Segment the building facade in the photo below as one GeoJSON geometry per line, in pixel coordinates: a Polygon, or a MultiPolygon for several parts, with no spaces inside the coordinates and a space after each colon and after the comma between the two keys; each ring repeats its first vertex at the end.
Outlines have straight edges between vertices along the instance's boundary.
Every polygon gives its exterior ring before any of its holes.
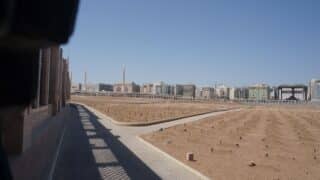
{"type": "Polygon", "coordinates": [[[154,83],[153,85],[153,89],[152,93],[156,95],[169,95],[170,87],[170,86],[161,81],[161,82],[154,83]]]}
{"type": "Polygon", "coordinates": [[[215,93],[218,98],[225,99],[229,99],[230,88],[225,85],[220,85],[216,87],[216,89],[215,93]]]}
{"type": "Polygon", "coordinates": [[[133,82],[129,83],[124,83],[126,84],[121,83],[115,84],[113,86],[113,92],[118,93],[140,93],[140,86],[136,84],[133,82]]]}
{"type": "Polygon", "coordinates": [[[256,84],[258,85],[254,85],[248,88],[249,90],[249,99],[254,100],[268,100],[270,96],[270,89],[268,85],[266,84],[256,84]]]}
{"type": "Polygon", "coordinates": [[[308,93],[308,89],[307,86],[303,85],[281,85],[278,87],[279,99],[282,100],[303,100],[303,101],[307,100],[308,93]]]}
{"type": "Polygon", "coordinates": [[[279,98],[279,94],[278,87],[271,87],[270,90],[270,95],[269,96],[270,100],[278,100],[279,98]]]}
{"type": "Polygon", "coordinates": [[[318,101],[319,103],[320,99],[320,79],[313,79],[310,81],[309,90],[309,99],[312,101],[318,101]]]}
{"type": "Polygon", "coordinates": [[[232,100],[238,99],[239,88],[230,88],[229,95],[229,99],[232,100]]]}
{"type": "Polygon", "coordinates": [[[229,95],[229,99],[232,100],[240,99],[240,88],[230,88],[229,95]]]}
{"type": "Polygon", "coordinates": [[[248,88],[244,87],[239,88],[235,87],[236,88],[230,88],[229,95],[229,99],[232,100],[248,99],[249,93],[249,92],[248,88]]]}
{"type": "Polygon", "coordinates": [[[140,93],[147,94],[152,94],[153,88],[153,84],[151,83],[146,83],[148,84],[144,84],[141,86],[140,93]]]}
{"type": "Polygon", "coordinates": [[[195,96],[196,86],[193,84],[176,84],[175,87],[175,96],[180,97],[186,97],[195,98],[195,96]]]}
{"type": "Polygon", "coordinates": [[[98,86],[98,91],[101,92],[112,92],[113,90],[113,85],[109,84],[99,83],[98,86]]]}
{"type": "Polygon", "coordinates": [[[213,99],[215,96],[215,91],[213,87],[203,87],[202,89],[201,87],[200,96],[201,98],[206,99],[213,99]]]}
{"type": "Polygon", "coordinates": [[[243,87],[241,88],[240,89],[240,99],[248,99],[249,97],[249,89],[247,87],[243,87]]]}
{"type": "Polygon", "coordinates": [[[144,94],[162,95],[170,95],[171,89],[170,90],[170,85],[168,85],[161,81],[162,82],[152,83],[147,83],[142,85],[141,88],[140,92],[144,94]]]}
{"type": "Polygon", "coordinates": [[[173,85],[168,85],[168,95],[170,96],[174,96],[175,94],[175,86],[173,85]]]}
{"type": "Polygon", "coordinates": [[[177,96],[183,96],[183,85],[176,84],[174,88],[174,95],[177,96]]]}

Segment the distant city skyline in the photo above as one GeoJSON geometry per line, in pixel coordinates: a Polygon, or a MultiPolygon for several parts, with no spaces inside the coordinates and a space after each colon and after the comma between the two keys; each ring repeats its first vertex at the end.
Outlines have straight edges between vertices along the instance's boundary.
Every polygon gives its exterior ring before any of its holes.
{"type": "Polygon", "coordinates": [[[84,72],[88,73],[88,83],[115,83],[122,82],[122,66],[126,65],[127,81],[133,81],[139,84],[162,81],[170,84],[181,83],[193,83],[200,86],[219,84],[225,84],[231,86],[246,86],[258,83],[266,83],[270,85],[307,83],[313,78],[320,78],[320,15],[320,2],[315,0],[300,1],[296,0],[270,1],[205,1],[177,0],[151,1],[143,0],[131,1],[127,0],[119,1],[82,1],[75,33],[68,45],[64,46],[65,55],[69,56],[73,82],[84,82],[84,72]]]}

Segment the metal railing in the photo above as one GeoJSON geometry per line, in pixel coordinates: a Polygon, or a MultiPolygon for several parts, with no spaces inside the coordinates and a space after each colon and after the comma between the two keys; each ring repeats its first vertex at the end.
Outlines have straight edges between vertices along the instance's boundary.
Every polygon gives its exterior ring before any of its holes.
{"type": "Polygon", "coordinates": [[[117,97],[121,97],[142,98],[147,98],[157,100],[165,100],[183,102],[232,102],[244,104],[255,104],[259,105],[264,104],[294,104],[292,105],[299,104],[311,104],[311,102],[310,101],[302,100],[262,100],[242,99],[238,99],[230,100],[226,98],[217,98],[217,97],[209,99],[210,98],[194,97],[188,97],[169,95],[156,95],[152,94],[134,93],[128,93],[106,92],[88,92],[82,91],[84,92],[75,92],[71,94],[73,95],[90,96],[102,96],[117,97]]]}

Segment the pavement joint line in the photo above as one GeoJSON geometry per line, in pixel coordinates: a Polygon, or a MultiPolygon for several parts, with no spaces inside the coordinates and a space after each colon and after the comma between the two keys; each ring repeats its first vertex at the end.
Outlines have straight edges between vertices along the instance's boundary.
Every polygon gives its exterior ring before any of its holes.
{"type": "Polygon", "coordinates": [[[173,160],[173,161],[186,169],[191,172],[198,176],[201,180],[210,180],[210,178],[204,175],[200,172],[189,166],[185,164],[179,160],[175,158],[169,154],[162,150],[152,144],[148,142],[142,138],[138,136],[135,137],[139,139],[139,140],[150,148],[159,153],[163,155],[169,159],[173,160]]]}
{"type": "Polygon", "coordinates": [[[56,168],[56,165],[58,158],[59,157],[62,145],[62,144],[66,130],[66,126],[67,126],[65,123],[64,128],[62,134],[60,138],[58,147],[54,156],[54,159],[49,173],[48,180],[52,180],[53,178],[54,173],[56,168]]]}

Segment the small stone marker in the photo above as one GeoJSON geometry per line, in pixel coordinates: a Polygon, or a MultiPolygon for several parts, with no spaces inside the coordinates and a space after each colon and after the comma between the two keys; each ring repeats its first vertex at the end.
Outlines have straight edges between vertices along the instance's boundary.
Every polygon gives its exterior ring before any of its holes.
{"type": "Polygon", "coordinates": [[[242,140],[242,136],[241,135],[239,139],[242,140]]]}
{"type": "Polygon", "coordinates": [[[186,156],[187,161],[194,161],[194,154],[192,152],[188,152],[187,151],[186,156]]]}
{"type": "Polygon", "coordinates": [[[265,157],[269,157],[269,154],[267,153],[266,152],[265,157]]]}
{"type": "Polygon", "coordinates": [[[240,147],[240,145],[238,144],[235,145],[238,147],[240,147]]]}
{"type": "Polygon", "coordinates": [[[160,132],[163,131],[163,128],[160,128],[159,130],[160,132]]]}
{"type": "Polygon", "coordinates": [[[257,164],[253,161],[252,160],[249,164],[250,167],[255,167],[256,165],[257,164]]]}

